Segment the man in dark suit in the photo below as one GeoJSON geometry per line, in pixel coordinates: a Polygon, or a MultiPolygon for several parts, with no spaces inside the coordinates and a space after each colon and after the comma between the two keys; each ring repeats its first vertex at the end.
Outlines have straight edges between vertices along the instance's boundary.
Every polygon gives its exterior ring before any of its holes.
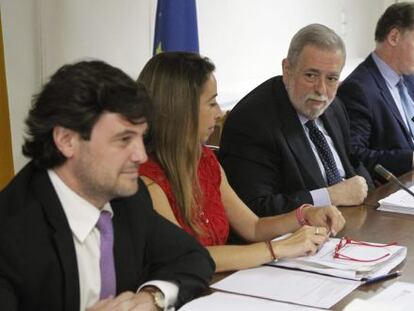
{"type": "Polygon", "coordinates": [[[414,78],[411,76],[414,72],[414,3],[397,3],[390,6],[379,19],[375,31],[376,48],[345,80],[341,85],[338,91],[338,95],[344,103],[349,114],[351,127],[351,146],[354,152],[364,163],[373,176],[377,178],[373,170],[374,166],[379,163],[398,176],[413,168],[414,134],[414,114],[414,78]]]}
{"type": "Polygon", "coordinates": [[[145,90],[120,70],[97,60],[65,66],[58,70],[36,98],[27,118],[28,135],[22,152],[32,159],[0,194],[0,304],[2,310],[166,310],[183,304],[205,289],[214,270],[214,264],[207,251],[191,237],[153,211],[149,194],[145,186],[138,178],[138,166],[147,160],[143,139],[150,119],[150,101],[145,90]]]}
{"type": "Polygon", "coordinates": [[[319,24],[314,24],[303,28],[292,38],[287,59],[283,60],[283,76],[273,77],[257,87],[241,100],[230,113],[225,123],[221,140],[220,159],[231,184],[242,199],[258,216],[268,216],[288,212],[305,203],[317,205],[354,205],[362,203],[367,194],[366,177],[369,182],[369,175],[356,159],[350,157],[348,142],[348,118],[341,104],[335,97],[339,76],[345,61],[345,50],[343,42],[331,29],[319,24]]]}

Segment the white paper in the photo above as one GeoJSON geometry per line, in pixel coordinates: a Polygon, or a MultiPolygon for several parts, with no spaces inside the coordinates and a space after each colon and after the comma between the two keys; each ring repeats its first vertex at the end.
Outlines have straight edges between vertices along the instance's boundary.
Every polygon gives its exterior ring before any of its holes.
{"type": "Polygon", "coordinates": [[[409,311],[413,310],[414,294],[414,284],[405,282],[395,282],[390,286],[385,289],[378,294],[367,300],[357,299],[351,302],[344,310],[347,311],[391,311],[409,311]]]}
{"type": "Polygon", "coordinates": [[[397,308],[397,306],[387,303],[368,301],[370,300],[365,300],[358,298],[353,300],[344,308],[344,311],[403,311],[397,308]]]}
{"type": "Polygon", "coordinates": [[[220,281],[210,287],[220,290],[276,300],[320,308],[330,308],[340,300],[359,286],[362,282],[331,277],[312,273],[283,269],[275,267],[264,266],[256,268],[239,271],[220,281]]]}
{"type": "MultiPolygon", "coordinates": [[[[408,193],[404,190],[400,190],[395,192],[383,199],[379,200],[380,207],[377,209],[381,211],[386,211],[402,213],[407,214],[414,214],[414,197],[408,193]]],[[[414,185],[409,188],[409,189],[414,192],[414,185]]]]}
{"type": "Polygon", "coordinates": [[[268,264],[273,265],[298,269],[306,271],[311,271],[343,278],[357,280],[385,275],[405,259],[407,251],[406,247],[397,245],[382,247],[367,246],[356,244],[349,244],[339,251],[342,254],[357,259],[362,259],[369,260],[379,258],[387,254],[390,254],[382,259],[370,262],[362,262],[345,259],[334,258],[335,247],[341,239],[332,238],[327,241],[314,256],[300,257],[293,259],[280,260],[268,264]]]}
{"type": "Polygon", "coordinates": [[[381,302],[388,302],[390,303],[401,308],[397,310],[413,310],[414,298],[414,284],[405,282],[395,282],[390,286],[385,289],[378,294],[371,298],[370,301],[381,302]]]}
{"type": "Polygon", "coordinates": [[[257,298],[220,292],[216,292],[210,295],[196,299],[186,304],[180,308],[180,311],[200,311],[223,310],[252,311],[272,311],[276,310],[293,311],[309,311],[322,310],[320,309],[302,306],[280,302],[257,298]]]}

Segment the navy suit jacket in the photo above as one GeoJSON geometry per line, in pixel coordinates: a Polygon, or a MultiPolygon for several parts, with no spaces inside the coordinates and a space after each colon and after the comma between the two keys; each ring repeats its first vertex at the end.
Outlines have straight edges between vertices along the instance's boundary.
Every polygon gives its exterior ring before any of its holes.
{"type": "MultiPolygon", "coordinates": [[[[382,75],[381,74],[371,55],[367,59],[358,66],[342,83],[338,91],[338,95],[343,102],[349,114],[350,122],[351,147],[354,154],[361,159],[372,175],[376,179],[378,178],[373,169],[376,164],[380,164],[392,172],[396,175],[400,175],[412,169],[412,162],[414,145],[400,113],[382,75]]],[[[414,77],[405,76],[406,85],[411,97],[414,98],[413,94],[414,86],[414,77]]]]}
{"type": "MultiPolygon", "coordinates": [[[[76,254],[71,230],[60,202],[46,171],[35,168],[33,163],[29,163],[0,194],[0,310],[56,310],[79,311],[80,305],[79,281],[76,254]]],[[[179,287],[178,305],[182,304],[201,292],[207,287],[211,276],[214,272],[214,264],[207,252],[198,242],[183,231],[160,216],[153,210],[151,200],[144,183],[140,181],[138,193],[128,198],[116,199],[110,202],[114,212],[113,222],[114,228],[114,252],[117,286],[117,292],[136,291],[140,285],[149,280],[163,280],[175,282],[179,287]]]]}
{"type": "MultiPolygon", "coordinates": [[[[310,191],[327,186],[298,116],[289,99],[281,76],[269,79],[260,85],[243,98],[232,110],[228,116],[224,125],[220,146],[220,160],[227,175],[229,182],[243,201],[259,216],[269,216],[285,213],[297,208],[304,203],[313,203],[310,191]]],[[[348,120],[346,112],[341,103],[336,98],[321,117],[325,127],[333,142],[344,167],[347,178],[357,175],[361,175],[367,179],[368,185],[373,185],[368,173],[358,160],[350,155],[348,120]]]]}

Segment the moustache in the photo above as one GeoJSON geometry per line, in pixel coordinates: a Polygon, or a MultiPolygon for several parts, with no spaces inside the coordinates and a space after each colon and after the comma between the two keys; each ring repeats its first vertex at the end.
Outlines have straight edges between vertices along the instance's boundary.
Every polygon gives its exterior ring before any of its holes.
{"type": "Polygon", "coordinates": [[[306,96],[306,100],[312,100],[326,102],[328,101],[328,97],[326,96],[321,96],[314,94],[310,94],[306,96]]]}

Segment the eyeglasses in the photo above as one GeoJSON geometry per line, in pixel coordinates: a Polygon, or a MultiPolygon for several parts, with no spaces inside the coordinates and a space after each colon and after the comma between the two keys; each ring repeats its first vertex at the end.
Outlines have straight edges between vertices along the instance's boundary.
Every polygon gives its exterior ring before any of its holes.
{"type": "Polygon", "coordinates": [[[397,242],[393,242],[386,244],[375,244],[367,242],[355,240],[345,237],[343,237],[335,247],[335,251],[333,256],[334,258],[348,260],[360,262],[372,262],[380,260],[390,255],[390,253],[386,253],[386,254],[380,257],[373,259],[360,259],[348,256],[344,254],[340,253],[340,251],[344,249],[347,245],[354,245],[367,246],[372,247],[381,248],[389,246],[397,245],[397,242]]]}

